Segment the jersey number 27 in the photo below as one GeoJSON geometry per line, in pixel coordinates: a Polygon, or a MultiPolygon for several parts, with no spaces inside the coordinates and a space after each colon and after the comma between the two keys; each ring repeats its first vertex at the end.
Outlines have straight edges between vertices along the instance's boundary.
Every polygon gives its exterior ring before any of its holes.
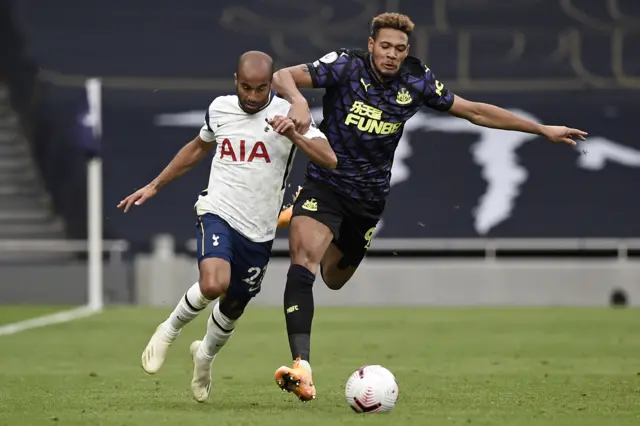
{"type": "Polygon", "coordinates": [[[247,272],[248,272],[249,276],[243,280],[243,281],[249,285],[248,289],[249,293],[253,294],[257,294],[260,290],[261,284],[267,269],[266,265],[264,268],[254,267],[249,268],[247,272]]]}

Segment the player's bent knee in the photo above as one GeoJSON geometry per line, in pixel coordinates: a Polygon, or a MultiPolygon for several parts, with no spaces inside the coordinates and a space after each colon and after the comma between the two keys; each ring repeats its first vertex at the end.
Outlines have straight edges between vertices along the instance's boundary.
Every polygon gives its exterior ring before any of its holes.
{"type": "Polygon", "coordinates": [[[331,244],[323,257],[321,264],[321,274],[323,280],[329,289],[334,290],[339,290],[348,282],[355,272],[358,262],[352,262],[343,252],[343,251],[334,244],[331,244]]]}
{"type": "Polygon", "coordinates": [[[218,258],[208,258],[200,261],[200,277],[199,282],[202,295],[209,300],[213,300],[219,297],[226,292],[229,287],[231,271],[230,265],[226,260],[218,258]]]}
{"type": "Polygon", "coordinates": [[[206,298],[210,300],[214,300],[219,297],[226,292],[229,286],[229,281],[227,280],[216,279],[215,277],[211,276],[207,276],[205,277],[201,277],[200,282],[200,288],[202,295],[206,298]]]}
{"type": "Polygon", "coordinates": [[[355,272],[355,268],[349,267],[348,269],[342,270],[339,269],[334,266],[331,266],[327,268],[321,268],[321,272],[322,278],[328,288],[332,290],[340,290],[351,278],[355,272]]]}
{"type": "Polygon", "coordinates": [[[343,280],[332,278],[328,278],[330,279],[324,279],[324,281],[327,286],[330,290],[339,290],[344,287],[348,280],[343,280]]]}
{"type": "Polygon", "coordinates": [[[291,265],[299,265],[311,272],[314,276],[317,275],[319,264],[318,262],[314,262],[310,261],[308,256],[291,256],[291,265]]]}

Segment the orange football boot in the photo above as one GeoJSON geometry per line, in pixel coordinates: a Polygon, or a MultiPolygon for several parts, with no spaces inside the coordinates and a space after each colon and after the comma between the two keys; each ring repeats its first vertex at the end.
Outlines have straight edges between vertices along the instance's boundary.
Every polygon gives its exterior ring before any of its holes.
{"type": "Polygon", "coordinates": [[[281,212],[278,218],[277,227],[279,229],[287,228],[289,225],[292,216],[293,206],[291,205],[289,206],[285,206],[281,212]]]}
{"type": "Polygon", "coordinates": [[[303,187],[299,186],[297,191],[293,197],[292,204],[284,206],[278,218],[277,227],[279,229],[286,228],[288,227],[292,217],[293,208],[293,204],[296,200],[299,195],[302,188],[303,187]]]}
{"type": "Polygon", "coordinates": [[[316,390],[313,383],[311,371],[307,368],[299,365],[301,360],[299,357],[293,363],[293,367],[291,368],[284,366],[280,367],[275,373],[275,380],[282,390],[295,393],[301,401],[306,402],[316,398],[316,390]]]}

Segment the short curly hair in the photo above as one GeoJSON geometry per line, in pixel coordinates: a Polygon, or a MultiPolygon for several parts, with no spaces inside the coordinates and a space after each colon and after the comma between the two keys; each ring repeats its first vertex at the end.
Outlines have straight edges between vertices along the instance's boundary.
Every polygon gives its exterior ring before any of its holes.
{"type": "Polygon", "coordinates": [[[402,31],[409,37],[410,37],[414,29],[415,25],[407,15],[396,13],[383,13],[373,18],[371,25],[371,36],[374,40],[381,29],[392,29],[402,31]]]}

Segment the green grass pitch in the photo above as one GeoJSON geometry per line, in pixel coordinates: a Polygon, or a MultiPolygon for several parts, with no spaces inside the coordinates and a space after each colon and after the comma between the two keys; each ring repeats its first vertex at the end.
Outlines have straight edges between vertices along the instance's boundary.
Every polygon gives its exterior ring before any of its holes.
{"type": "MultiPolygon", "coordinates": [[[[190,393],[191,363],[187,348],[191,341],[203,335],[207,317],[205,313],[182,332],[161,372],[148,377],[140,368],[140,354],[157,324],[170,312],[166,309],[111,308],[99,316],[0,337],[0,425],[17,426],[44,425],[180,425],[391,425],[507,425],[636,426],[640,424],[640,310],[628,309],[316,309],[312,347],[312,363],[319,399],[303,405],[292,395],[279,391],[272,377],[277,366],[290,363],[282,310],[251,307],[236,328],[236,333],[214,363],[213,399],[204,405],[194,401],[190,393]],[[344,401],[343,387],[350,373],[361,365],[381,363],[397,375],[400,392],[397,407],[389,414],[360,415],[351,411],[344,401]]],[[[37,309],[0,307],[0,325],[37,314],[37,309]]]]}

